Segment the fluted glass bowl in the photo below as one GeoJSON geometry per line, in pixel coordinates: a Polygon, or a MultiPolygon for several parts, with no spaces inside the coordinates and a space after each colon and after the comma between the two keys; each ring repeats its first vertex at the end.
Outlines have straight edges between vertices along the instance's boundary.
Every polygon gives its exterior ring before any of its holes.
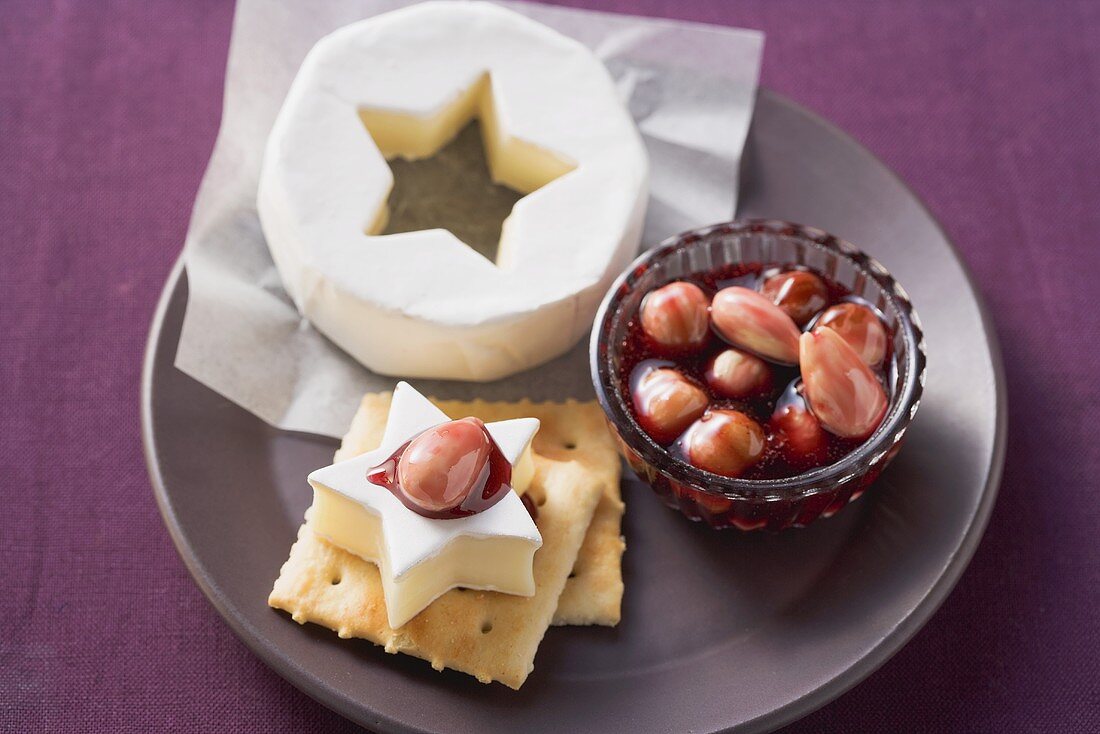
{"type": "Polygon", "coordinates": [[[622,453],[633,471],[650,485],[663,501],[689,518],[718,528],[777,529],[806,525],[820,517],[828,517],[862,494],[899,451],[903,438],[917,410],[924,385],[926,360],[921,327],[907,294],[882,265],[847,242],[810,227],[773,220],[743,220],[681,233],[640,256],[613,284],[597,315],[590,348],[591,371],[596,393],[622,453]],[[890,406],[881,425],[863,444],[837,462],[789,478],[760,480],[738,479],[716,475],[686,463],[652,440],[635,421],[620,379],[620,358],[629,323],[637,316],[641,300],[650,291],[675,279],[740,263],[801,264],[824,274],[880,309],[892,333],[896,368],[888,375],[890,406]]]}

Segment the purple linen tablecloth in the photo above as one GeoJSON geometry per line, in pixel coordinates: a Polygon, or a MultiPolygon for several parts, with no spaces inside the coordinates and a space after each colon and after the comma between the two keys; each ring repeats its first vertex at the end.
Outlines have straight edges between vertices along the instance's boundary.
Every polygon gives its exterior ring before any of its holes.
{"type": "MultiPolygon", "coordinates": [[[[193,584],[158,516],[143,462],[137,404],[142,352],[155,301],[183,241],[193,197],[216,136],[233,6],[225,2],[33,0],[0,4],[0,555],[0,731],[351,731],[355,728],[283,682],[240,643],[193,584]]],[[[995,318],[1003,349],[1012,415],[1003,487],[985,539],[955,591],[923,631],[868,680],[789,731],[1100,731],[1100,464],[1098,355],[1100,351],[1100,2],[943,2],[593,0],[588,7],[762,29],[768,33],[762,82],[823,114],[865,144],[914,187],[960,248],[995,318]]]]}

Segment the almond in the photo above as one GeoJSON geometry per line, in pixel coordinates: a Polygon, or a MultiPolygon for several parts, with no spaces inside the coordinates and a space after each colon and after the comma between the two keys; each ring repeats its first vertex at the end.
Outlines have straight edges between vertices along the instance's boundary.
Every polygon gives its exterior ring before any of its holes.
{"type": "Polygon", "coordinates": [[[811,333],[802,334],[800,345],[800,364],[805,396],[811,410],[827,431],[846,438],[864,438],[872,434],[882,421],[888,408],[888,400],[881,384],[875,375],[851,346],[832,329],[818,327],[811,333]]]}
{"type": "Polygon", "coordinates": [[[711,310],[711,321],[718,334],[730,344],[754,353],[766,359],[783,364],[797,364],[799,357],[799,329],[787,314],[766,297],[757,292],[743,287],[735,286],[718,291],[713,300],[711,310]]]}

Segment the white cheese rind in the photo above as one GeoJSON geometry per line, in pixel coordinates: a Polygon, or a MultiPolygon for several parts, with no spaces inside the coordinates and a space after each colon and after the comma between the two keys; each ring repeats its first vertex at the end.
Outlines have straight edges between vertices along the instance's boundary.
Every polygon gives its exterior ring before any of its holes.
{"type": "Polygon", "coordinates": [[[647,200],[648,166],[643,144],[604,67],[586,47],[520,15],[491,4],[429,2],[346,26],[320,41],[303,62],[269,138],[260,179],[258,206],[263,230],[286,287],[299,309],[316,327],[370,369],[383,374],[482,381],[496,379],[544,362],[568,350],[587,330],[603,293],[638,248],[647,200]],[[358,115],[363,108],[432,119],[487,77],[501,139],[518,139],[574,167],[520,200],[504,225],[497,264],[487,261],[448,232],[438,229],[384,236],[365,234],[382,211],[392,186],[392,172],[358,115]]]}

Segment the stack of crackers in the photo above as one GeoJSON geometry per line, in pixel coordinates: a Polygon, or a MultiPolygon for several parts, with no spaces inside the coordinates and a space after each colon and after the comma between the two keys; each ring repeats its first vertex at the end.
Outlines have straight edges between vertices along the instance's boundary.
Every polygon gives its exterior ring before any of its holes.
{"type": "MultiPolygon", "coordinates": [[[[312,622],[336,631],[341,638],[360,637],[385,647],[387,652],[408,654],[427,660],[437,671],[448,667],[474,676],[483,683],[497,681],[518,690],[533,669],[536,651],[549,625],[616,625],[620,620],[623,589],[621,559],[625,546],[621,533],[620,461],[600,407],[594,403],[530,403],[432,401],[452,418],[477,417],[486,423],[524,417],[538,418],[542,423],[532,445],[536,472],[527,493],[537,510],[536,523],[544,541],[534,558],[535,595],[531,597],[462,589],[448,591],[402,627],[394,630],[388,625],[384,595],[377,566],[329,543],[312,532],[307,516],[268,600],[271,606],[289,612],[297,623],[312,622]]],[[[340,462],[379,447],[390,407],[392,393],[366,395],[334,459],[340,462]]]]}

